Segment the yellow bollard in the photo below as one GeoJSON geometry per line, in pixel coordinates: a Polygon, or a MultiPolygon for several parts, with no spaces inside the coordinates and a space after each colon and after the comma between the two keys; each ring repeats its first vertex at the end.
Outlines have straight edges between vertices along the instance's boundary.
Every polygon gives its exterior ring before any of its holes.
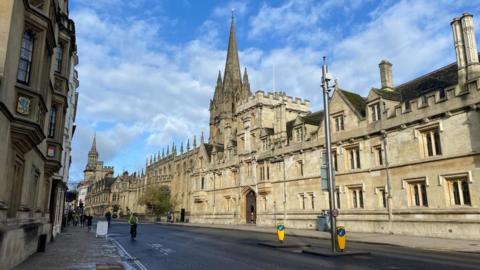
{"type": "Polygon", "coordinates": [[[344,227],[342,226],[337,226],[336,229],[336,239],[338,250],[342,252],[345,250],[346,244],[346,232],[344,227]]]}
{"type": "Polygon", "coordinates": [[[285,235],[285,226],[282,224],[278,224],[276,228],[277,230],[277,236],[279,241],[282,242],[283,242],[285,235]]]}

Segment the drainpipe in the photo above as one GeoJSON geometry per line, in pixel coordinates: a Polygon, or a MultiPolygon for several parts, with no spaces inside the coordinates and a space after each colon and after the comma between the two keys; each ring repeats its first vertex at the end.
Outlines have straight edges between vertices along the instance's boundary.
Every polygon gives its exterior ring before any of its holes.
{"type": "Polygon", "coordinates": [[[392,222],[393,218],[392,205],[393,199],[392,201],[391,187],[391,183],[389,167],[387,149],[387,133],[384,129],[381,133],[383,134],[383,144],[384,152],[385,166],[385,170],[387,178],[387,206],[389,226],[389,231],[391,234],[392,230],[392,222]]]}

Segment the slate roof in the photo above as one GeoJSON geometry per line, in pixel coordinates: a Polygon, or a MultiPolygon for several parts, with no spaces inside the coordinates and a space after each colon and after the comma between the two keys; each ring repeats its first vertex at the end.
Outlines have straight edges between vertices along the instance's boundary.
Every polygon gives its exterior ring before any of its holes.
{"type": "Polygon", "coordinates": [[[260,133],[260,135],[261,137],[269,135],[273,135],[274,133],[274,129],[272,128],[263,128],[260,133]]]}
{"type": "Polygon", "coordinates": [[[105,180],[105,186],[106,188],[110,188],[112,185],[116,180],[116,178],[114,177],[106,177],[105,180]]]}
{"type": "Polygon", "coordinates": [[[383,90],[374,88],[375,89],[372,89],[375,93],[384,99],[389,100],[395,101],[399,101],[399,103],[402,99],[402,97],[400,93],[396,91],[383,90]]]}
{"type": "Polygon", "coordinates": [[[364,98],[359,95],[355,93],[351,92],[342,89],[338,89],[350,103],[357,112],[363,117],[365,117],[366,109],[366,103],[365,98],[364,98]]]}
{"type": "Polygon", "coordinates": [[[458,71],[456,62],[410,81],[395,87],[395,91],[401,94],[402,101],[410,100],[426,94],[430,92],[434,91],[451,86],[458,84],[458,71]]]}
{"type": "Polygon", "coordinates": [[[319,126],[323,119],[323,111],[316,111],[318,112],[314,112],[300,118],[304,121],[304,123],[311,125],[319,126]]]}

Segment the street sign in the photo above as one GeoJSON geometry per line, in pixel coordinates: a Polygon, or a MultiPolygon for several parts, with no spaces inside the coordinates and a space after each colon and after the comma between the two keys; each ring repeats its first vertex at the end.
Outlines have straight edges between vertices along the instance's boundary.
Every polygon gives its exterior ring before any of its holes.
{"type": "Polygon", "coordinates": [[[106,221],[98,221],[97,224],[96,233],[96,237],[100,236],[104,236],[107,237],[108,231],[108,222],[106,221]]]}
{"type": "Polygon", "coordinates": [[[321,183],[322,191],[327,191],[329,190],[329,186],[327,174],[327,168],[324,166],[322,166],[321,169],[321,175],[320,173],[321,179],[321,183]]]}

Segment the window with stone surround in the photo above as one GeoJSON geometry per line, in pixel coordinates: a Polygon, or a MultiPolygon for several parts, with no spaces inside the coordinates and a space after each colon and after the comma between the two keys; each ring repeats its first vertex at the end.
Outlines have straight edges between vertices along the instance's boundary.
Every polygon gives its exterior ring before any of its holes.
{"type": "Polygon", "coordinates": [[[383,154],[381,145],[378,145],[373,147],[374,159],[377,166],[383,166],[384,163],[383,158],[383,154]]]}
{"type": "Polygon", "coordinates": [[[436,125],[431,127],[420,129],[421,136],[424,154],[425,157],[428,157],[442,155],[442,151],[440,135],[440,129],[438,125],[436,125]]]}
{"type": "Polygon", "coordinates": [[[421,103],[421,107],[428,106],[428,97],[426,95],[422,95],[420,101],[421,99],[420,105],[421,103]]]}
{"type": "Polygon", "coordinates": [[[354,186],[348,187],[348,188],[350,199],[350,203],[351,203],[350,207],[353,208],[364,208],[363,193],[363,187],[360,185],[356,186],[354,186]]]}
{"type": "Polygon", "coordinates": [[[427,184],[427,182],[425,178],[422,178],[418,179],[414,179],[404,180],[406,183],[406,190],[408,201],[409,206],[412,207],[428,207],[427,184]]]}
{"type": "Polygon", "coordinates": [[[52,105],[50,112],[49,122],[48,135],[49,138],[54,138],[55,136],[56,127],[57,119],[57,107],[56,105],[52,105]]]}
{"type": "Polygon", "coordinates": [[[313,192],[309,192],[308,194],[310,202],[310,206],[313,211],[315,208],[315,196],[313,192]]]}
{"type": "Polygon", "coordinates": [[[380,102],[378,102],[370,106],[371,117],[371,121],[374,122],[381,120],[381,113],[380,106],[380,102]]]}
{"type": "Polygon", "coordinates": [[[304,193],[299,193],[298,196],[299,199],[300,209],[305,210],[306,208],[306,197],[304,193]]]}
{"type": "Polygon", "coordinates": [[[22,83],[29,84],[32,65],[33,54],[34,44],[34,37],[33,33],[29,31],[25,31],[23,35],[22,39],[19,64],[17,72],[17,80],[22,83]]]}
{"type": "Polygon", "coordinates": [[[64,55],[63,49],[63,45],[61,42],[58,47],[55,48],[55,56],[54,67],[54,71],[58,73],[62,73],[63,53],[64,55]]]}
{"type": "Polygon", "coordinates": [[[334,117],[335,127],[337,132],[345,130],[344,129],[344,115],[342,114],[334,117]]]}
{"type": "Polygon", "coordinates": [[[332,155],[331,153],[332,161],[332,166],[335,171],[338,171],[338,167],[337,152],[336,150],[332,150],[332,155]]]}
{"type": "Polygon", "coordinates": [[[410,100],[406,100],[404,104],[405,112],[410,112],[411,110],[411,104],[410,100]]]}
{"type": "Polygon", "coordinates": [[[443,88],[442,88],[438,90],[438,98],[439,100],[443,100],[446,99],[446,90],[443,88]]]}
{"type": "Polygon", "coordinates": [[[376,189],[376,193],[378,197],[378,205],[383,208],[386,208],[387,206],[387,198],[386,191],[385,187],[381,186],[383,187],[377,187],[376,189]]]}
{"type": "Polygon", "coordinates": [[[360,155],[360,150],[358,145],[356,146],[352,146],[345,149],[347,152],[347,157],[348,167],[353,170],[354,169],[359,169],[361,168],[360,155]]]}
{"type": "Polygon", "coordinates": [[[259,170],[260,181],[264,181],[266,178],[266,174],[265,167],[263,163],[259,163],[261,164],[258,164],[259,170]]]}
{"type": "Polygon", "coordinates": [[[471,198],[469,188],[469,182],[466,176],[458,177],[445,178],[446,182],[449,196],[450,205],[455,206],[471,206],[471,198]]]}
{"type": "Polygon", "coordinates": [[[304,167],[303,160],[299,160],[298,162],[297,160],[298,172],[299,176],[304,176],[304,167]]]}
{"type": "Polygon", "coordinates": [[[340,187],[337,186],[335,190],[335,198],[336,208],[340,209],[341,208],[340,193],[340,187]]]}
{"type": "Polygon", "coordinates": [[[301,126],[296,128],[295,128],[294,132],[295,136],[295,139],[294,137],[295,142],[302,142],[303,140],[304,135],[303,132],[303,127],[301,126]]]}

